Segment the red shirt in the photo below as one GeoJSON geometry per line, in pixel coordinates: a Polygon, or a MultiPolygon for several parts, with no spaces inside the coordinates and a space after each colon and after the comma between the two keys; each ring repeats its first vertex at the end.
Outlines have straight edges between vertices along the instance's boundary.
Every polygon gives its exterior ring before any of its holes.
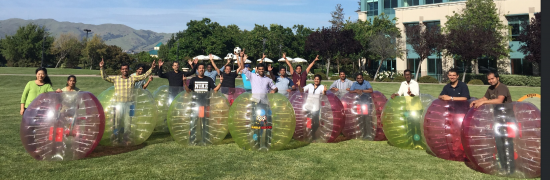
{"type": "Polygon", "coordinates": [[[294,73],[293,72],[292,77],[294,84],[297,84],[298,81],[300,81],[300,86],[303,87],[306,85],[307,75],[306,73],[302,71],[303,72],[298,74],[295,70],[294,73]]]}

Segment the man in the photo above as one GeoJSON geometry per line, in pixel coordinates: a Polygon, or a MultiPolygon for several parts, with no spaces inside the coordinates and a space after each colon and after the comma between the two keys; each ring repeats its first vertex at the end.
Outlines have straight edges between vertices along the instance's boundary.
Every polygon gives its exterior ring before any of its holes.
{"type": "MultiPolygon", "coordinates": [[[[271,132],[272,126],[271,111],[267,103],[267,93],[275,93],[277,90],[277,88],[269,77],[266,77],[264,70],[265,66],[261,63],[258,64],[256,69],[258,74],[254,74],[245,68],[243,72],[248,79],[250,80],[252,93],[252,113],[251,120],[253,123],[251,128],[255,130],[253,137],[255,142],[254,147],[260,150],[265,150],[269,149],[271,142],[271,132]]],[[[244,62],[248,57],[245,53],[243,57],[238,63],[241,63],[240,66],[244,66],[244,62]]]]}
{"type": "Polygon", "coordinates": [[[351,85],[352,87],[353,82],[347,79],[346,80],[346,76],[345,72],[340,72],[339,75],[340,79],[333,82],[331,86],[329,88],[335,93],[339,94],[339,96],[343,95],[350,91],[351,85]]]}
{"type": "MultiPolygon", "coordinates": [[[[134,87],[137,88],[147,89],[147,88],[149,84],[153,79],[152,75],[151,77],[150,75],[147,81],[144,79],[139,81],[135,83],[134,87]]],[[[135,73],[134,73],[130,76],[142,75],[145,66],[143,65],[138,65],[138,67],[135,73]]]]}
{"type": "Polygon", "coordinates": [[[297,65],[296,70],[295,72],[291,64],[285,56],[284,58],[290,70],[290,72],[292,75],[292,77],[294,84],[298,84],[298,81],[300,81],[300,86],[302,87],[306,86],[306,84],[307,76],[313,66],[318,59],[319,55],[317,55],[315,59],[313,61],[307,68],[305,72],[302,72],[302,67],[301,65],[297,65]]]}
{"type": "Polygon", "coordinates": [[[184,84],[183,77],[189,76],[195,74],[196,70],[196,65],[198,61],[198,59],[193,60],[195,61],[187,60],[191,67],[191,70],[188,72],[184,72],[180,70],[179,62],[175,61],[172,63],[172,67],[173,71],[171,71],[164,73],[162,67],[162,65],[165,63],[161,60],[159,60],[159,67],[157,71],[157,73],[160,78],[164,78],[168,79],[169,85],[169,101],[171,102],[180,92],[184,90],[184,84]]]}
{"type": "MultiPolygon", "coordinates": [[[[279,71],[279,76],[276,76],[275,73],[272,72],[273,68],[274,67],[268,66],[268,70],[270,73],[271,78],[275,81],[275,86],[277,87],[278,91],[278,93],[282,94],[288,97],[289,93],[296,88],[292,80],[286,76],[286,69],[285,67],[281,67],[279,71]]],[[[285,56],[283,53],[283,57],[285,56]]]]}
{"type": "MultiPolygon", "coordinates": [[[[218,74],[220,74],[223,79],[224,79],[223,84],[220,80],[221,87],[234,88],[235,88],[235,78],[239,75],[235,72],[231,72],[231,67],[229,64],[231,61],[231,59],[228,59],[227,62],[222,69],[218,69],[213,60],[213,57],[211,53],[209,56],[211,64],[212,64],[218,74]],[[223,71],[223,73],[220,72],[223,71]]],[[[237,70],[238,73],[239,71],[243,68],[239,66],[237,70]]],[[[215,82],[215,77],[214,80],[215,82]]]]}
{"type": "Polygon", "coordinates": [[[440,94],[439,99],[446,101],[466,101],[470,99],[470,96],[468,86],[464,82],[458,81],[459,76],[456,70],[451,68],[448,72],[448,77],[450,81],[450,83],[444,86],[443,90],[440,94]]]}
{"type": "MultiPolygon", "coordinates": [[[[211,57],[211,64],[208,64],[205,72],[204,75],[211,78],[215,83],[216,79],[216,75],[217,76],[220,74],[218,70],[214,71],[213,68],[213,64],[215,67],[215,64],[212,59],[211,57]]],[[[195,73],[198,75],[198,72],[195,73]]]]}
{"type": "MultiPolygon", "coordinates": [[[[205,76],[205,70],[203,64],[199,64],[197,67],[198,76],[191,78],[188,87],[186,84],[186,76],[183,77],[184,86],[187,92],[192,91],[196,93],[192,96],[192,101],[193,101],[191,110],[195,112],[191,115],[191,126],[189,134],[190,136],[188,141],[192,144],[211,144],[208,120],[210,116],[209,111],[210,107],[209,92],[211,90],[217,91],[221,88],[221,83],[215,86],[213,79],[205,76]],[[201,131],[200,140],[197,140],[196,129],[200,126],[201,131]]],[[[223,77],[220,77],[220,82],[223,82],[223,77]]]]}
{"type": "Polygon", "coordinates": [[[369,82],[364,80],[362,72],[356,75],[356,82],[353,83],[350,89],[350,93],[358,93],[358,98],[355,103],[353,107],[349,107],[352,112],[357,115],[359,123],[360,133],[360,137],[363,139],[373,140],[374,138],[377,126],[377,118],[372,119],[371,113],[375,112],[374,110],[371,93],[373,92],[373,89],[369,82]]]}
{"type": "Polygon", "coordinates": [[[508,88],[506,85],[501,83],[500,80],[498,72],[490,72],[487,74],[487,78],[490,85],[485,94],[483,98],[474,101],[470,103],[470,107],[474,107],[477,108],[484,104],[499,104],[510,103],[512,102],[512,98],[508,88]]]}
{"type": "Polygon", "coordinates": [[[127,144],[131,142],[129,138],[131,130],[130,131],[131,119],[133,115],[132,109],[134,99],[132,91],[134,88],[136,82],[144,79],[151,74],[152,70],[155,66],[155,61],[153,61],[151,68],[145,74],[134,76],[129,76],[128,72],[129,66],[125,64],[122,65],[120,70],[122,75],[118,76],[108,76],[104,73],[103,69],[104,63],[104,59],[99,63],[100,69],[101,78],[108,82],[113,83],[115,91],[116,101],[113,111],[111,111],[114,124],[113,135],[115,137],[110,137],[115,141],[112,143],[117,144],[121,143],[123,144],[127,144]]]}
{"type": "Polygon", "coordinates": [[[419,95],[419,88],[418,83],[414,80],[410,79],[412,78],[411,71],[408,69],[407,68],[404,72],[404,76],[406,80],[402,82],[398,92],[391,95],[392,100],[395,96],[409,96],[413,97],[419,95]]]}
{"type": "MultiPolygon", "coordinates": [[[[243,85],[244,89],[248,92],[251,92],[251,85],[249,80],[244,73],[243,71],[242,73],[243,68],[241,68],[241,71],[237,71],[238,74],[241,74],[241,77],[243,81],[243,85]]],[[[253,73],[255,73],[255,70],[252,70],[250,64],[244,64],[247,59],[241,59],[243,58],[245,49],[243,47],[243,49],[239,54],[235,54],[236,57],[237,55],[237,62],[239,65],[239,61],[243,61],[244,66],[242,66],[246,69],[247,69],[253,73]]]]}
{"type": "Polygon", "coordinates": [[[353,93],[372,93],[373,91],[373,89],[369,82],[364,80],[363,78],[363,74],[360,74],[360,73],[356,75],[356,82],[354,82],[349,90],[353,93]]]}

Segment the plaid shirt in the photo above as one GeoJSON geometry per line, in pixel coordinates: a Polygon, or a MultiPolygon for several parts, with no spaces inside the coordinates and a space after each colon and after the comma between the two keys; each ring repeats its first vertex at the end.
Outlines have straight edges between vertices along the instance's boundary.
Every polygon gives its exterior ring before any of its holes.
{"type": "Polygon", "coordinates": [[[136,76],[131,76],[125,79],[120,76],[107,76],[104,72],[102,67],[100,70],[101,77],[106,81],[109,82],[114,83],[116,97],[116,101],[119,102],[129,102],[133,100],[131,97],[132,90],[135,86],[135,82],[139,81],[144,79],[151,74],[153,68],[151,68],[144,74],[136,76]]]}

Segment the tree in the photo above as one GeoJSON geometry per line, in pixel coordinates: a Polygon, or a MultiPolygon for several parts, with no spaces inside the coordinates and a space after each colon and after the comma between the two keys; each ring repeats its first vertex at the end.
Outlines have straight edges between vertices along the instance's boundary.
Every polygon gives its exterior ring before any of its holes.
{"type": "MultiPolygon", "coordinates": [[[[477,59],[483,57],[487,57],[495,60],[507,57],[510,51],[508,47],[508,41],[511,37],[505,33],[509,30],[507,25],[500,21],[500,16],[493,0],[467,0],[466,7],[459,12],[453,12],[453,16],[447,16],[448,20],[443,29],[447,37],[447,42],[445,47],[446,51],[445,55],[454,57],[455,61],[460,60],[470,64],[474,60],[475,74],[479,73],[477,59]]],[[[465,76],[463,76],[463,81],[465,80],[465,76]]]]}
{"type": "MultiPolygon", "coordinates": [[[[107,46],[104,42],[101,37],[96,34],[95,33],[91,40],[87,41],[86,42],[85,46],[82,50],[82,54],[88,57],[90,67],[90,71],[93,68],[94,64],[98,64],[103,56],[107,54],[107,46]]],[[[85,64],[86,62],[82,63],[85,64]]]]}
{"type": "Polygon", "coordinates": [[[344,24],[344,18],[343,7],[342,9],[341,4],[337,4],[335,8],[336,8],[335,11],[333,11],[331,12],[332,20],[329,20],[333,27],[335,27],[339,29],[343,28],[344,24]]]}
{"type": "MultiPolygon", "coordinates": [[[[444,44],[444,36],[440,32],[439,27],[434,27],[428,28],[422,24],[418,25],[406,26],[406,42],[411,45],[414,51],[419,55],[420,59],[420,64],[422,64],[423,60],[427,58],[431,55],[442,51],[444,44]]],[[[416,71],[415,80],[417,80],[420,73],[420,67],[419,65],[416,71]]]]}
{"type": "Polygon", "coordinates": [[[121,48],[115,45],[107,45],[105,49],[105,53],[103,57],[105,61],[105,68],[114,70],[119,69],[122,64],[126,64],[130,65],[133,61],[131,57],[126,53],[123,52],[121,48]]]}
{"type": "Polygon", "coordinates": [[[57,62],[55,68],[57,68],[62,60],[63,60],[69,57],[69,56],[73,58],[77,58],[80,56],[82,44],[81,43],[76,35],[69,33],[64,33],[59,36],[53,43],[52,47],[51,48],[51,52],[56,56],[57,60],[57,62]]]}
{"type": "MultiPolygon", "coordinates": [[[[342,57],[359,52],[361,48],[360,43],[354,39],[355,33],[351,30],[342,30],[335,27],[325,28],[314,32],[309,35],[306,41],[305,49],[308,51],[314,51],[323,57],[327,59],[326,64],[326,69],[327,75],[329,74],[330,62],[331,58],[336,57],[342,57]]],[[[339,58],[337,58],[338,68],[340,64],[339,58]]]]}
{"type": "Polygon", "coordinates": [[[406,50],[402,48],[404,44],[400,37],[398,33],[392,33],[381,31],[376,35],[372,38],[369,44],[369,52],[376,54],[380,57],[379,65],[374,77],[374,81],[376,81],[380,68],[385,60],[389,59],[398,58],[396,57],[402,58],[406,51],[406,50]]]}
{"type": "MultiPolygon", "coordinates": [[[[522,23],[523,29],[520,33],[519,37],[517,39],[522,43],[518,51],[526,54],[525,59],[531,62],[536,63],[536,68],[540,67],[541,59],[541,12],[535,14],[535,17],[531,19],[531,22],[523,24],[522,23]]],[[[539,74],[540,68],[539,70],[535,70],[535,74],[539,74]]]]}
{"type": "Polygon", "coordinates": [[[1,52],[6,59],[8,65],[23,66],[40,66],[41,62],[42,50],[42,46],[44,39],[44,49],[45,63],[47,63],[49,53],[54,37],[50,37],[48,32],[44,28],[32,23],[30,23],[25,26],[19,27],[15,34],[11,36],[7,36],[1,41],[2,43],[1,48],[2,46],[1,52]]]}

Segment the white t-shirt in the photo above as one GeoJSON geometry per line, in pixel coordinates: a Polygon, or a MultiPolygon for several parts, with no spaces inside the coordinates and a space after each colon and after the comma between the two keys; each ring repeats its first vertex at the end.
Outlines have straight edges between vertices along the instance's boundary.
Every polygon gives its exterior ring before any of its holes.
{"type": "Polygon", "coordinates": [[[303,88],[304,93],[305,92],[308,91],[308,94],[323,94],[324,89],[324,85],[319,85],[316,89],[313,84],[309,84],[307,85],[303,88]]]}
{"type": "Polygon", "coordinates": [[[409,96],[409,94],[407,93],[410,87],[410,89],[411,93],[415,95],[415,96],[419,96],[420,95],[419,91],[419,87],[418,83],[414,80],[411,80],[410,83],[408,83],[405,81],[403,81],[400,87],[398,92],[396,93],[399,94],[401,96],[409,96]]]}

